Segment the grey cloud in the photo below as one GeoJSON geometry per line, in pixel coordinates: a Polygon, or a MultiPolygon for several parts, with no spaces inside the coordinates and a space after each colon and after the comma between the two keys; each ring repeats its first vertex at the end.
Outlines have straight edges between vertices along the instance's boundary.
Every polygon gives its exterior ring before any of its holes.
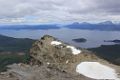
{"type": "Polygon", "coordinates": [[[120,0],[100,0],[102,1],[98,0],[96,2],[96,4],[99,3],[97,6],[97,9],[100,9],[111,14],[111,13],[114,14],[120,14],[120,0]]]}
{"type": "Polygon", "coordinates": [[[77,9],[75,8],[74,10],[74,8],[69,11],[70,13],[74,13],[83,14],[81,13],[86,14],[95,13],[104,14],[102,13],[111,14],[119,14],[120,12],[120,1],[118,0],[87,0],[85,1],[90,1],[92,2],[85,4],[89,7],[85,7],[87,8],[80,10],[82,9],[77,9]]]}
{"type": "Polygon", "coordinates": [[[48,22],[55,21],[72,21],[76,21],[89,20],[89,21],[94,19],[95,20],[105,20],[103,19],[120,20],[116,17],[119,16],[120,16],[120,1],[118,0],[0,0],[0,18],[5,19],[12,18],[23,18],[27,16],[34,16],[39,18],[38,22],[44,20],[48,22]]]}

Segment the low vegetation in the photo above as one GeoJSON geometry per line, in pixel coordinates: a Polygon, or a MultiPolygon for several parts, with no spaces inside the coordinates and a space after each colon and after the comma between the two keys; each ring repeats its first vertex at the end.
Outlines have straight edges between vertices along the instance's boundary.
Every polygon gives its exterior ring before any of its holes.
{"type": "Polygon", "coordinates": [[[29,54],[29,50],[32,46],[32,44],[36,41],[31,39],[25,38],[14,38],[1,35],[0,36],[0,72],[3,71],[5,71],[7,67],[6,66],[10,64],[17,63],[21,63],[19,62],[26,63],[28,61],[29,57],[28,52],[29,54]]]}
{"type": "Polygon", "coordinates": [[[95,54],[115,64],[120,65],[120,45],[118,44],[114,45],[103,45],[99,47],[95,48],[87,49],[94,52],[97,53],[95,54]]]}
{"type": "Polygon", "coordinates": [[[36,41],[31,39],[25,38],[14,38],[1,35],[0,36],[0,52],[5,52],[3,51],[8,52],[28,52],[32,45],[32,44],[36,41]]]}
{"type": "Polygon", "coordinates": [[[23,55],[11,54],[6,54],[8,55],[4,54],[1,54],[0,57],[0,72],[3,71],[4,71],[8,68],[5,66],[15,63],[27,63],[29,60],[29,55],[27,54],[23,55]]]}

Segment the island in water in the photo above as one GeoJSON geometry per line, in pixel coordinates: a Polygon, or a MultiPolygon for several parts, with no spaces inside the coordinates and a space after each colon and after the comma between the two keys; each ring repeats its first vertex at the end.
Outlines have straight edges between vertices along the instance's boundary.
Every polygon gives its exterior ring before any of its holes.
{"type": "Polygon", "coordinates": [[[120,43],[120,40],[116,39],[117,40],[104,40],[104,42],[109,42],[120,43]]]}
{"type": "Polygon", "coordinates": [[[72,39],[72,41],[79,43],[84,43],[88,40],[84,38],[78,38],[76,39],[72,39]]]}

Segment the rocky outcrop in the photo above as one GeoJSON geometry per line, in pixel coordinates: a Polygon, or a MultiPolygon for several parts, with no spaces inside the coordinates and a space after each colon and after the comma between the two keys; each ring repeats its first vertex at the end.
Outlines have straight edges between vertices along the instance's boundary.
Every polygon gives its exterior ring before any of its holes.
{"type": "MultiPolygon", "coordinates": [[[[75,70],[74,66],[79,63],[83,61],[94,61],[98,59],[95,55],[91,53],[92,54],[88,54],[88,52],[85,52],[87,51],[80,49],[82,50],[78,49],[81,50],[77,52],[80,52],[76,55],[74,55],[71,49],[72,48],[67,48],[71,46],[69,45],[68,47],[68,44],[66,44],[50,36],[47,35],[43,37],[42,36],[41,40],[38,41],[33,44],[33,48],[31,48],[30,53],[31,58],[33,59],[32,64],[34,64],[35,59],[38,63],[37,64],[45,65],[49,67],[50,68],[57,69],[61,71],[68,72],[72,72],[73,74],[73,70],[75,70]],[[54,44],[55,41],[59,43],[62,43],[58,45],[56,44],[54,44]],[[53,45],[52,43],[53,41],[53,45]]],[[[71,47],[73,47],[72,45],[71,47]]]]}
{"type": "MultiPolygon", "coordinates": [[[[75,47],[65,43],[51,36],[47,35],[45,35],[39,40],[34,43],[32,48],[30,50],[30,56],[31,58],[29,64],[16,64],[8,66],[12,69],[10,69],[6,72],[10,74],[11,74],[13,78],[18,78],[13,80],[89,80],[104,79],[108,79],[108,80],[113,78],[113,79],[117,80],[119,76],[120,75],[116,74],[120,72],[120,70],[119,66],[114,65],[98,57],[93,53],[83,49],[79,48],[75,48],[75,47]],[[106,69],[111,72],[112,77],[108,78],[110,77],[108,75],[104,76],[102,74],[106,72],[102,70],[99,70],[99,72],[97,72],[98,70],[97,67],[94,67],[95,65],[87,65],[87,67],[84,65],[85,66],[83,70],[76,70],[80,68],[79,67],[78,65],[83,68],[84,67],[80,65],[81,63],[86,62],[87,64],[90,62],[93,64],[93,61],[96,65],[97,64],[97,66],[101,68],[101,67],[106,69]],[[81,72],[84,70],[85,71],[87,69],[91,69],[89,70],[89,74],[92,74],[92,77],[91,75],[87,75],[85,72],[81,72]],[[96,78],[92,72],[90,70],[95,70],[93,71],[96,75],[98,73],[97,77],[99,74],[101,77],[96,78]],[[99,66],[98,65],[98,64],[102,64],[99,66]],[[107,66],[109,67],[105,67],[105,65],[107,66]],[[95,71],[96,69],[97,71],[95,71]]],[[[1,79],[0,77],[0,80],[10,80],[12,79],[1,79]]],[[[5,72],[4,76],[6,74],[5,72]]]]}

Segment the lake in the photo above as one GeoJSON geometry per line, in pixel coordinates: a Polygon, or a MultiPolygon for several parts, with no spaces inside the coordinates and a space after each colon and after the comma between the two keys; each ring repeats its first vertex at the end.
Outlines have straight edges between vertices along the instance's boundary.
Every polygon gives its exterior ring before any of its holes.
{"type": "Polygon", "coordinates": [[[47,34],[51,35],[65,42],[78,47],[87,48],[99,47],[101,45],[112,45],[116,43],[110,42],[104,42],[104,40],[109,40],[120,39],[120,32],[118,31],[106,31],[90,30],[86,30],[76,29],[60,28],[62,29],[57,29],[41,30],[0,30],[0,34],[13,37],[18,38],[24,38],[39,39],[44,35],[47,34]],[[72,41],[72,39],[76,39],[77,38],[83,38],[87,39],[87,42],[83,43],[79,43],[72,41]]]}

